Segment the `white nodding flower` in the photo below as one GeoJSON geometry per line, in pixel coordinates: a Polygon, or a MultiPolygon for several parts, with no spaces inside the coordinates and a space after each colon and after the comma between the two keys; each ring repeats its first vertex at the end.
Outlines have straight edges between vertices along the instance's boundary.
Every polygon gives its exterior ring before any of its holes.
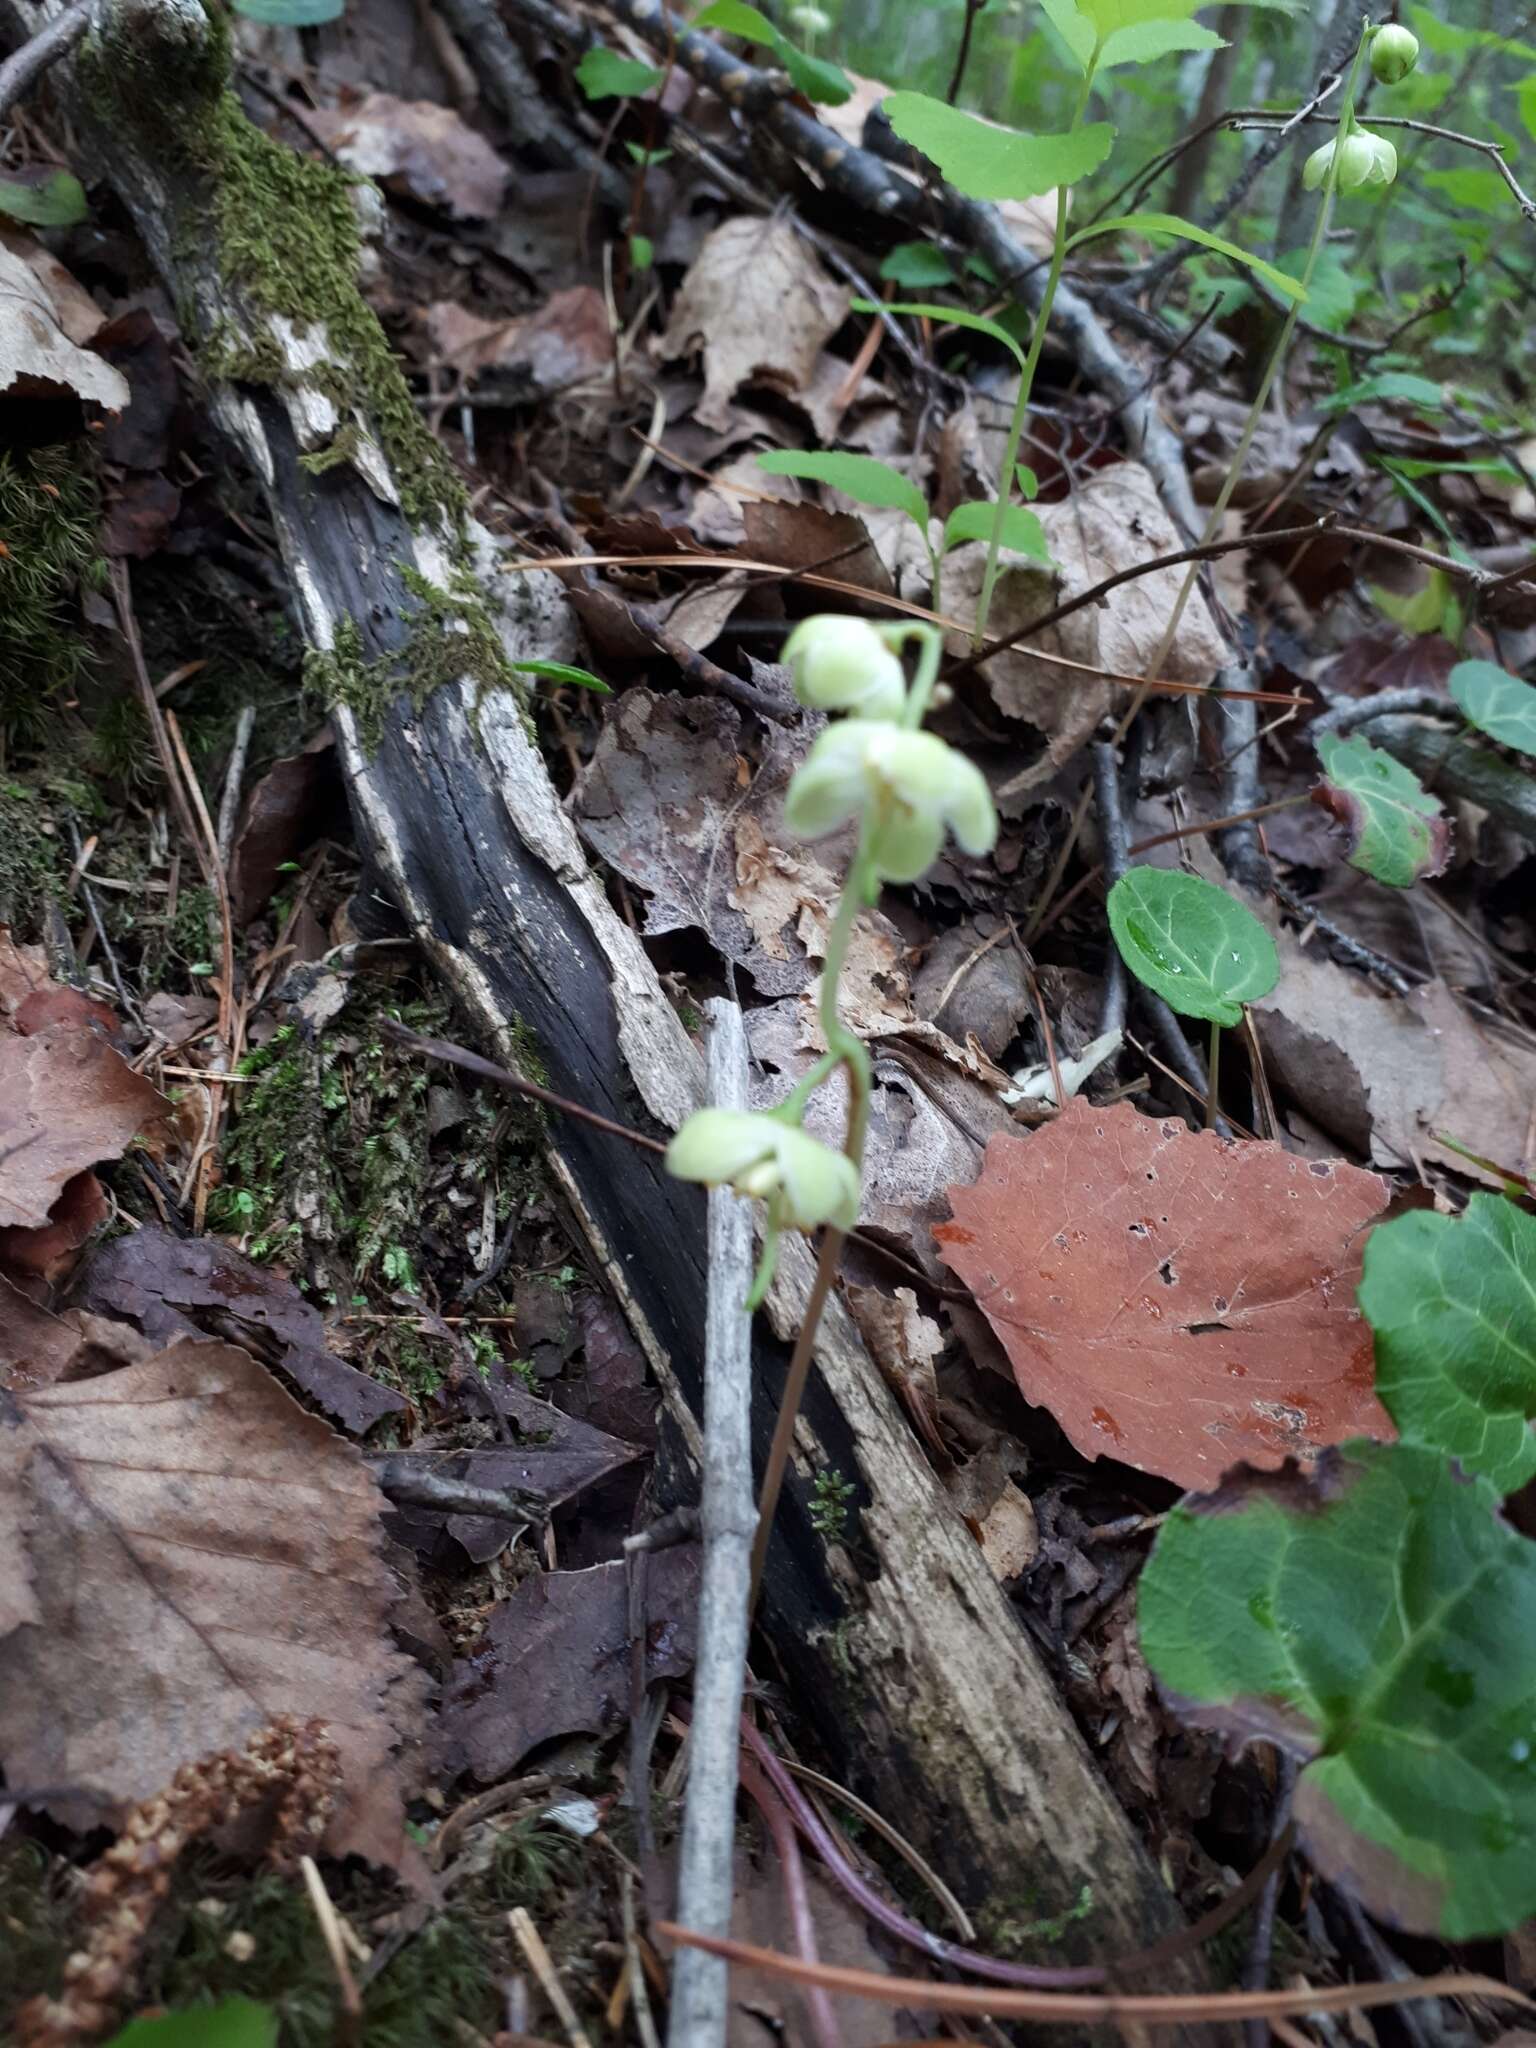
{"type": "Polygon", "coordinates": [[[666,1156],[667,1169],[678,1178],[713,1185],[730,1185],[741,1195],[769,1200],[773,1223],[810,1231],[825,1223],[847,1231],[857,1220],[860,1189],[859,1171],[847,1156],[776,1117],[764,1113],[708,1108],[691,1115],[670,1143],[666,1156]]]}
{"type": "Polygon", "coordinates": [[[1303,182],[1307,190],[1319,189],[1326,181],[1336,150],[1340,156],[1335,189],[1341,194],[1371,187],[1384,187],[1393,183],[1397,170],[1397,153],[1393,144],[1383,137],[1362,129],[1357,129],[1341,141],[1336,140],[1322,146],[1309,157],[1304,169],[1303,182]]]}
{"type": "Polygon", "coordinates": [[[860,618],[843,615],[815,615],[800,622],[788,636],[782,656],[791,671],[796,697],[803,703],[825,711],[848,711],[873,720],[899,718],[905,702],[906,688],[901,662],[872,624],[860,618]]]}
{"type": "Polygon", "coordinates": [[[1378,82],[1389,85],[1397,83],[1415,69],[1419,54],[1419,41],[1410,30],[1400,25],[1390,24],[1380,28],[1372,38],[1370,52],[1372,73],[1378,82]]]}
{"type": "Polygon", "coordinates": [[[829,34],[834,26],[832,18],[822,7],[809,4],[802,4],[789,8],[789,20],[809,37],[829,34]]]}
{"type": "Polygon", "coordinates": [[[814,840],[872,809],[877,828],[872,851],[882,876],[897,883],[917,880],[937,857],[948,829],[967,854],[988,853],[996,841],[997,816],[986,780],[972,762],[934,735],[851,717],[828,727],[817,739],[790,784],[784,814],[791,832],[814,840]]]}

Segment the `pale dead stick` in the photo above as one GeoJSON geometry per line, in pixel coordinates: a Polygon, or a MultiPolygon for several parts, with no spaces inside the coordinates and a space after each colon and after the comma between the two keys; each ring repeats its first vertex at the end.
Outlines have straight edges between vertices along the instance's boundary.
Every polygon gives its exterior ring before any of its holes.
{"type": "Polygon", "coordinates": [[[518,1907],[508,1913],[509,1925],[528,1963],[561,2023],[571,2048],[592,2048],[547,1948],[526,1909],[518,1907]]]}
{"type": "Polygon", "coordinates": [[[347,1954],[347,1947],[339,1917],[312,1857],[305,1855],[300,1858],[301,1873],[336,1979],[342,2005],[342,2020],[337,2032],[348,2042],[360,2040],[363,2011],[362,1999],[347,1954]]]}

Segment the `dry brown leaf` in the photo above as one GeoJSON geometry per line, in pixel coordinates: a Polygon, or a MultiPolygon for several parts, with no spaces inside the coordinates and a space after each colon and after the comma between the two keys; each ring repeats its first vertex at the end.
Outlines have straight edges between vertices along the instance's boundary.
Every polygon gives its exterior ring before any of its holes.
{"type": "Polygon", "coordinates": [[[499,212],[510,166],[454,110],[431,101],[401,99],[386,93],[369,93],[358,105],[345,109],[309,108],[305,119],[350,170],[385,181],[396,181],[422,204],[442,208],[455,218],[490,219],[499,212]]]}
{"type": "MultiPolygon", "coordinates": [[[[1066,501],[1037,508],[1057,572],[1010,554],[997,584],[988,624],[989,636],[1003,637],[1113,573],[1183,547],[1147,473],[1138,463],[1122,462],[1096,472],[1066,501]]],[[[1124,700],[1124,689],[1037,659],[1028,648],[1014,647],[994,657],[982,668],[999,709],[1047,734],[1047,754],[1009,784],[1007,793],[1046,781],[1088,738],[1109,707],[1124,700]]],[[[1134,579],[1033,639],[1045,651],[1135,677],[1146,673],[1176,601],[1185,570],[1171,566],[1134,579]]],[[[1165,673],[1168,679],[1207,682],[1228,657],[1224,642],[1198,589],[1187,604],[1165,673]]],[[[960,620],[974,618],[987,551],[979,542],[959,546],[945,558],[943,581],[945,611],[960,620]]],[[[967,652],[967,635],[950,635],[951,652],[967,652]]]]}
{"type": "MultiPolygon", "coordinates": [[[[838,865],[851,844],[841,835],[805,849],[784,826],[782,811],[789,778],[809,744],[810,734],[774,729],[755,777],[739,754],[741,716],[719,700],[662,696],[631,687],[609,708],[596,750],[577,786],[573,806],[582,834],[612,867],[648,893],[645,931],[659,934],[696,924],[726,958],[747,969],[764,996],[802,993],[813,985],[839,891],[838,865]]],[[[902,945],[887,919],[865,912],[855,932],[845,984],[853,1003],[855,1029],[863,1012],[906,1016],[902,945]]]]}
{"type": "Polygon", "coordinates": [[[1373,1338],[1355,1303],[1364,1227],[1385,1205],[1380,1178],[1341,1161],[1302,1161],[1267,1142],[1234,1143],[1119,1105],[1105,1110],[1078,1099],[1032,1136],[993,1138],[979,1183],[950,1190],[955,1220],[935,1230],[944,1260],[970,1287],[1006,1349],[1025,1397],[1050,1410],[1085,1457],[1110,1456],[1194,1488],[1212,1486],[1226,1468],[1241,1460],[1269,1469],[1357,1434],[1389,1439],[1395,1432],[1373,1393],[1373,1338]]]}
{"type": "Polygon", "coordinates": [[[106,315],[65,266],[28,231],[9,219],[0,217],[0,243],[32,271],[50,306],[55,321],[72,343],[85,347],[105,323],[106,315]]]}
{"type": "Polygon", "coordinates": [[[762,383],[792,398],[812,385],[823,346],[847,316],[852,293],[832,281],[804,240],[785,219],[748,216],[725,221],[707,237],[677,294],[667,330],[656,348],[666,361],[703,348],[705,390],[693,412],[702,424],[724,430],[732,418],[731,399],[745,383],[762,383]]]}
{"type": "Polygon", "coordinates": [[[1427,1160],[1498,1187],[1501,1181],[1434,1139],[1440,1131],[1498,1165],[1536,1176],[1536,1052],[1526,1037],[1483,1016],[1474,1016],[1441,981],[1430,981],[1405,998],[1378,995],[1365,980],[1282,931],[1277,936],[1282,972],[1276,991],[1253,1007],[1270,1079],[1324,1129],[1381,1165],[1417,1169],[1427,1160]]]}
{"type": "Polygon", "coordinates": [[[73,1308],[57,1316],[0,1276],[0,1390],[16,1393],[65,1381],[86,1379],[150,1357],[158,1348],[129,1326],[73,1308]]]}
{"type": "Polygon", "coordinates": [[[130,402],[129,387],[120,372],[70,338],[63,321],[68,317],[79,330],[73,304],[57,312],[47,282],[7,244],[0,241],[0,393],[11,390],[14,396],[45,396],[61,387],[108,408],[123,408],[130,402]]]}
{"type": "Polygon", "coordinates": [[[387,1622],[398,1591],[382,1560],[381,1496],[357,1453],[296,1403],[245,1352],[224,1343],[181,1341],[151,1359],[87,1381],[0,1395],[0,1554],[0,1752],[9,1784],[71,1788],[49,1808],[76,1828],[111,1820],[116,1805],[150,1796],[184,1763],[242,1742],[277,1713],[323,1718],[344,1759],[345,1795],[326,1838],[329,1849],[389,1864],[402,1855],[401,1775],[395,1751],[419,1736],[422,1686],[412,1664],[390,1644],[387,1622]]]}
{"type": "Polygon", "coordinates": [[[434,350],[468,381],[488,371],[523,382],[530,397],[555,392],[609,371],[613,358],[613,335],[604,299],[593,286],[580,285],[555,293],[533,313],[493,322],[454,302],[443,301],[426,308],[426,323],[434,350]]]}
{"type": "Polygon", "coordinates": [[[945,1346],[941,1328],[920,1310],[914,1289],[899,1286],[891,1296],[879,1288],[849,1284],[845,1289],[846,1300],[873,1359],[907,1411],[933,1457],[943,1467],[951,1462],[939,1425],[939,1395],[935,1362],[945,1346]]]}
{"type": "Polygon", "coordinates": [[[70,1177],[101,1161],[118,1157],[149,1120],[167,1111],[165,1100],[93,1028],[67,1024],[52,1024],[27,1037],[14,1030],[0,1031],[0,1226],[42,1227],[70,1177]]]}

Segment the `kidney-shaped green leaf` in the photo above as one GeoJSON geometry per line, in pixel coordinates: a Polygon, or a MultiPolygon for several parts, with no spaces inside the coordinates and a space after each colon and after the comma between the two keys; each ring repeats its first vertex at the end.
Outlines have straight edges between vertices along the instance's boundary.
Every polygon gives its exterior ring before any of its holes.
{"type": "Polygon", "coordinates": [[[40,167],[0,176],[0,213],[35,226],[59,227],[77,224],[88,217],[89,209],[84,190],[78,178],[67,170],[40,167]]]}
{"type": "Polygon", "coordinates": [[[1500,742],[1529,755],[1536,756],[1536,686],[1520,681],[1490,661],[1468,660],[1454,666],[1448,680],[1449,692],[1469,723],[1500,742]]]}
{"type": "Polygon", "coordinates": [[[1181,871],[1142,866],[1130,868],[1108,893],[1108,914],[1116,944],[1129,970],[1181,1013],[1232,1027],[1241,1022],[1242,1004],[1268,995],[1279,979],[1278,955],[1270,935],[1251,912],[1221,888],[1181,871]]]}
{"type": "Polygon", "coordinates": [[[897,135],[935,163],[946,180],[967,196],[981,200],[1029,199],[1077,181],[1099,167],[1111,151],[1115,131],[1108,123],[1094,123],[1061,135],[1031,135],[990,123],[922,93],[899,92],[888,95],[882,105],[897,135]]]}
{"type": "MultiPolygon", "coordinates": [[[[1043,526],[1037,514],[1026,507],[1010,503],[1004,508],[1001,547],[1048,564],[1051,558],[1043,526]]],[[[964,502],[953,509],[944,526],[944,544],[946,549],[961,541],[976,540],[990,542],[997,517],[996,502],[978,500],[964,502]]]]}
{"type": "Polygon", "coordinates": [[[1365,1245],[1359,1303],[1375,1333],[1376,1389],[1404,1440],[1446,1452],[1509,1494],[1536,1472],[1536,1218],[1499,1196],[1478,1192],[1457,1219],[1425,1210],[1406,1213],[1374,1229],[1365,1245]]]}
{"type": "Polygon", "coordinates": [[[1502,1521],[1496,1489],[1421,1447],[1354,1441],[1324,1455],[1313,1475],[1238,1468],[1213,1495],[1187,1496],[1166,1520],[1138,1587],[1140,1642],[1152,1671],[1185,1718],[1244,1739],[1273,1740],[1307,1761],[1296,1788],[1294,1813],[1312,1859],[1325,1875],[1346,1883],[1370,1912],[1411,1929],[1458,1941],[1500,1933],[1536,1912],[1536,1547],[1502,1521]]]}
{"type": "Polygon", "coordinates": [[[664,74],[656,67],[602,46],[594,45],[585,52],[576,68],[575,76],[589,102],[607,98],[643,95],[661,83],[664,74]]]}
{"type": "Polygon", "coordinates": [[[998,322],[958,307],[926,302],[879,302],[856,298],[850,303],[853,311],[926,318],[940,323],[982,333],[1009,351],[1023,370],[1026,354],[1014,336],[998,322]]]}
{"type": "Polygon", "coordinates": [[[1450,852],[1451,828],[1440,801],[1428,792],[1409,768],[1361,737],[1325,733],[1317,743],[1326,778],[1311,795],[1343,825],[1348,837],[1347,859],[1351,865],[1393,887],[1409,888],[1418,877],[1442,873],[1450,852]]]}
{"type": "Polygon", "coordinates": [[[912,481],[891,466],[874,458],[842,451],[771,451],[758,455],[758,466],[768,473],[825,483],[863,504],[900,509],[913,519],[926,540],[930,510],[922,493],[912,481]]]}
{"type": "Polygon", "coordinates": [[[277,2015],[268,2007],[243,1998],[230,1998],[217,2005],[134,2020],[111,2038],[104,2048],[274,2048],[278,2038],[277,2015]]]}

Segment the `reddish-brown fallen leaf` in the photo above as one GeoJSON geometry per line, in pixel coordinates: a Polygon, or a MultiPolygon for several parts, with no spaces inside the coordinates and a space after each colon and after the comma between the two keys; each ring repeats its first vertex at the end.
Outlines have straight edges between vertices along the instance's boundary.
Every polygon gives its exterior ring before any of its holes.
{"type": "Polygon", "coordinates": [[[247,1353],[226,1344],[182,1340],[150,1359],[92,1379],[0,1396],[0,1757],[9,1785],[70,1788],[49,1807],[77,1827],[112,1819],[115,1806],[159,1791],[182,1764],[242,1742],[277,1713],[323,1718],[344,1759],[344,1798],[326,1838],[330,1849],[389,1864],[402,1855],[401,1778],[395,1751],[419,1734],[422,1681],[388,1638],[397,1589],[382,1559],[381,1498],[358,1453],[297,1404],[247,1353]]]}
{"type": "Polygon", "coordinates": [[[0,1228],[0,1272],[39,1298],[65,1279],[83,1245],[112,1212],[102,1185],[93,1173],[86,1171],[70,1177],[53,1204],[48,1224],[36,1229],[0,1228]]]}
{"type": "Polygon", "coordinates": [[[1268,1469],[1354,1435],[1390,1439],[1393,1426],[1373,1394],[1373,1341],[1355,1301],[1364,1227],[1386,1202],[1382,1180],[1345,1162],[1298,1159],[1271,1143],[1231,1144],[1172,1120],[1153,1120],[1124,1104],[1103,1110],[1079,1099],[1031,1137],[994,1136],[978,1183],[949,1190],[955,1221],[935,1228],[943,1259],[971,1288],[1006,1350],[1025,1397],[1050,1409],[1084,1456],[1111,1456],[1192,1487],[1207,1487],[1239,1459],[1268,1469]]]}
{"type": "Polygon", "coordinates": [[[146,1123],[168,1108],[155,1087],[131,1069],[89,1024],[52,1024],[28,1037],[12,1029],[0,1033],[0,1226],[42,1227],[68,1179],[102,1160],[117,1158],[146,1123]]]}
{"type": "Polygon", "coordinates": [[[440,208],[457,219],[489,219],[498,212],[510,169],[483,138],[451,109],[423,100],[405,101],[386,93],[372,92],[345,109],[312,108],[312,130],[318,132],[348,168],[405,191],[424,204],[440,208]]]}

